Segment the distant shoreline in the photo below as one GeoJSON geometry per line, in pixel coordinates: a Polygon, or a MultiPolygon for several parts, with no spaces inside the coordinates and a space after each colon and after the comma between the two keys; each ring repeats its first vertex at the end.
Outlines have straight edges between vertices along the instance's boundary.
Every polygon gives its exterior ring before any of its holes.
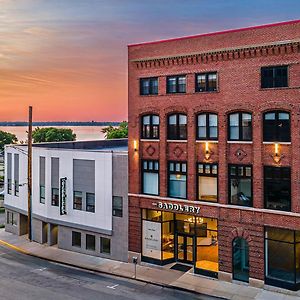
{"type": "MultiPolygon", "coordinates": [[[[119,122],[78,122],[80,121],[76,122],[77,121],[73,122],[33,122],[33,126],[79,126],[117,126],[121,123],[119,122]]],[[[0,126],[4,127],[15,126],[27,126],[28,124],[28,122],[0,122],[0,126]]]]}

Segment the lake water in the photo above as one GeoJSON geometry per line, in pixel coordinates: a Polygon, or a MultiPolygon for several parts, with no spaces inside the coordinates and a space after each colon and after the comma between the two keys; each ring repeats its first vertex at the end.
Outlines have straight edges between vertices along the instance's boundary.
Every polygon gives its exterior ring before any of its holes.
{"type": "MultiPolygon", "coordinates": [[[[92,140],[104,139],[105,138],[103,132],[102,134],[102,129],[107,126],[54,126],[52,127],[63,128],[69,128],[73,130],[77,137],[76,138],[77,141],[92,140]]],[[[16,135],[18,139],[18,141],[24,141],[24,143],[27,139],[27,133],[28,127],[24,126],[0,126],[0,130],[12,133],[16,135]]],[[[42,129],[43,126],[38,126],[42,129]]],[[[35,128],[34,126],[33,129],[35,128]]]]}

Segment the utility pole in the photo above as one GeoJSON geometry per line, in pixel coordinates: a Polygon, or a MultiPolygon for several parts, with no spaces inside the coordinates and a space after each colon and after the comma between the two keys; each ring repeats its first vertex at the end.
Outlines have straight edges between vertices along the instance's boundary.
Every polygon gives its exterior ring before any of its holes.
{"type": "Polygon", "coordinates": [[[29,114],[28,133],[28,224],[27,222],[28,230],[28,238],[31,242],[32,240],[32,106],[29,106],[29,114]]]}

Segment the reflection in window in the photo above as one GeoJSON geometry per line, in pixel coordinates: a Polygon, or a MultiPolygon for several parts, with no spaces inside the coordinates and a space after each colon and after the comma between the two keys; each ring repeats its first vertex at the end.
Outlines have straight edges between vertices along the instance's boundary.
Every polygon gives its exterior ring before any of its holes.
{"type": "Polygon", "coordinates": [[[142,138],[145,139],[158,139],[159,137],[159,116],[155,115],[146,115],[142,117],[142,138]]]}
{"type": "Polygon", "coordinates": [[[186,199],[187,195],[187,167],[186,162],[169,162],[169,174],[168,191],[169,197],[181,198],[186,199]]]}
{"type": "Polygon", "coordinates": [[[198,166],[198,200],[205,201],[217,202],[218,188],[218,168],[217,164],[207,164],[199,163],[198,166]]]}
{"type": "Polygon", "coordinates": [[[236,140],[237,141],[251,141],[252,139],[252,115],[249,113],[245,113],[240,112],[236,113],[233,113],[229,115],[229,140],[232,141],[236,140]]]}
{"type": "Polygon", "coordinates": [[[140,94],[143,95],[157,95],[158,93],[158,78],[156,77],[152,78],[144,78],[140,79],[140,94]]]}
{"type": "Polygon", "coordinates": [[[167,77],[167,93],[185,93],[186,91],[186,76],[184,75],[180,75],[176,76],[171,76],[167,77]]]}
{"type": "Polygon", "coordinates": [[[168,139],[173,140],[186,140],[187,138],[187,116],[183,114],[173,114],[168,117],[168,139]]]}
{"type": "Polygon", "coordinates": [[[206,73],[196,74],[196,92],[212,92],[217,90],[217,73],[215,72],[211,73],[206,73]]]}
{"type": "Polygon", "coordinates": [[[248,242],[244,239],[239,237],[234,239],[233,244],[232,254],[233,258],[233,279],[242,281],[247,282],[249,281],[249,249],[248,242]]]}
{"type": "Polygon", "coordinates": [[[262,67],[261,70],[261,88],[273,88],[284,87],[288,87],[288,67],[286,66],[273,66],[271,67],[262,67]]]}
{"type": "Polygon", "coordinates": [[[142,194],[158,195],[159,193],[159,162],[155,160],[143,160],[142,163],[142,194]]]}
{"type": "Polygon", "coordinates": [[[218,134],[218,118],[217,114],[207,113],[203,113],[198,115],[197,138],[199,140],[217,140],[218,134]]]}
{"type": "Polygon", "coordinates": [[[230,204],[245,206],[252,206],[252,166],[236,165],[229,165],[229,200],[230,204]]]}

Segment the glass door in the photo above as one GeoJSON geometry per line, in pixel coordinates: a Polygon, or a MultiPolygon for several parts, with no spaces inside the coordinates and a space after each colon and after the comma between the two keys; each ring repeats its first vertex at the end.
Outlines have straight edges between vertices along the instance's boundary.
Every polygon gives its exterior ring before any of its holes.
{"type": "Polygon", "coordinates": [[[193,237],[184,235],[177,235],[177,260],[182,262],[189,263],[193,264],[194,252],[194,241],[193,237]]]}
{"type": "Polygon", "coordinates": [[[247,282],[249,282],[249,249],[248,244],[246,240],[242,238],[236,238],[233,242],[232,256],[233,260],[233,279],[242,281],[247,282]]]}

